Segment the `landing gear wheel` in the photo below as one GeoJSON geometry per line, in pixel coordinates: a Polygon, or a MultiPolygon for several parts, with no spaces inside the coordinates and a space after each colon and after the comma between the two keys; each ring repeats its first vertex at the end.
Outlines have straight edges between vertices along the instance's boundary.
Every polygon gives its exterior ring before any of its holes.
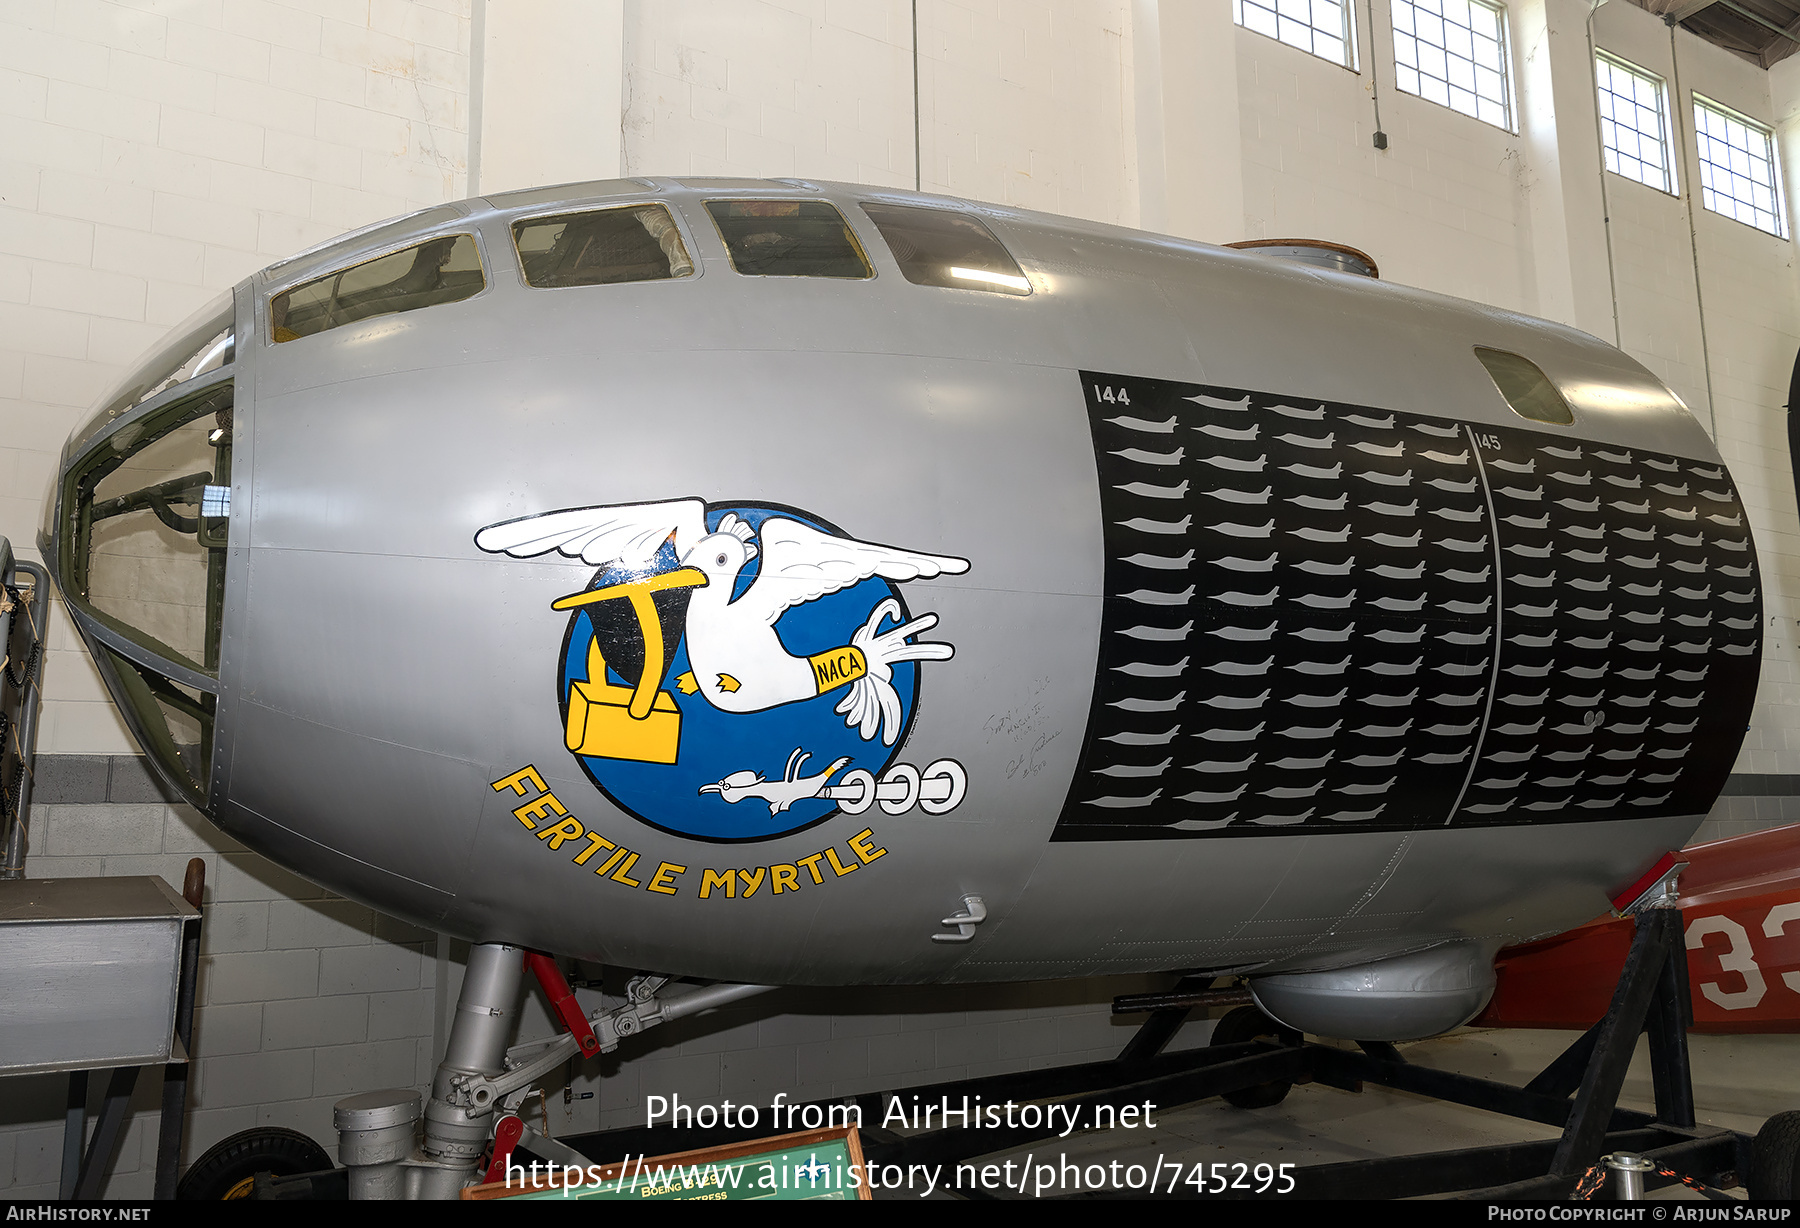
{"type": "MultiPolygon", "coordinates": [[[[1256,1039],[1280,1040],[1280,1027],[1256,1006],[1241,1006],[1231,1010],[1218,1021],[1209,1044],[1215,1046],[1240,1043],[1256,1039]]],[[[1225,1100],[1236,1107],[1250,1109],[1271,1107],[1281,1102],[1292,1088],[1292,1081],[1275,1080],[1222,1094],[1225,1100]]]]}
{"type": "Polygon", "coordinates": [[[1758,1131],[1753,1142],[1747,1188],[1751,1201],[1784,1201],[1793,1199],[1800,1190],[1800,1112],[1789,1111],[1772,1115],[1758,1131]]]}
{"type": "Polygon", "coordinates": [[[177,1199],[208,1201],[246,1199],[252,1195],[255,1174],[267,1172],[281,1177],[334,1168],[333,1159],[310,1138],[294,1130],[276,1127],[258,1127],[232,1135],[215,1145],[190,1167],[177,1186],[177,1199]]]}

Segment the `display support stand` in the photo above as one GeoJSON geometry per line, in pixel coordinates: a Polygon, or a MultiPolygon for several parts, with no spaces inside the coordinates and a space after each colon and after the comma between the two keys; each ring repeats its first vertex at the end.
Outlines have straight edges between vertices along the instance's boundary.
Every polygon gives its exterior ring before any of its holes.
{"type": "MultiPolygon", "coordinates": [[[[59,1198],[88,1201],[99,1198],[125,1128],[131,1097],[142,1066],[114,1067],[92,1137],[82,1147],[86,1135],[89,1071],[80,1070],[69,1073],[59,1198]]],[[[158,1153],[153,1197],[159,1200],[174,1199],[184,1127],[198,964],[201,918],[193,917],[183,927],[174,1024],[175,1045],[171,1060],[165,1064],[158,1138],[158,1153]]],[[[205,861],[195,857],[188,862],[182,894],[188,904],[200,911],[204,893],[205,861]]]]}
{"type": "MultiPolygon", "coordinates": [[[[1359,1051],[1304,1040],[1299,1033],[1271,1022],[1264,1037],[1172,1053],[1163,1051],[1195,1008],[1246,1005],[1251,995],[1244,987],[1213,988],[1210,977],[1187,977],[1172,991],[1117,999],[1113,1011],[1149,1015],[1115,1059],[814,1102],[822,1116],[856,1106],[867,1162],[880,1165],[953,1164],[1024,1147],[1063,1133],[1064,1113],[1045,1126],[966,1129],[961,1122],[904,1134],[882,1125],[896,1105],[1059,1101],[1090,1123],[1101,1105],[1123,1113],[1149,1101],[1163,1111],[1210,1097],[1253,1092],[1313,1081],[1355,1093],[1372,1083],[1560,1128],[1555,1139],[1299,1168],[1290,1198],[1392,1198],[1451,1193],[1482,1200],[1567,1198],[1604,1151],[1628,1152],[1710,1185],[1732,1185],[1749,1167],[1753,1139],[1746,1134],[1696,1125],[1686,1034],[1692,1019],[1682,918],[1673,896],[1665,896],[1639,911],[1633,941],[1607,1014],[1524,1087],[1412,1064],[1389,1042],[1362,1042],[1359,1051]],[[1655,1113],[1617,1107],[1638,1035],[1649,1032],[1655,1113]]],[[[571,1150],[597,1163],[727,1145],[757,1136],[757,1129],[655,1126],[623,1128],[553,1140],[551,1160],[569,1162],[571,1150]]],[[[1251,1191],[1209,1189],[1183,1183],[1154,1191],[1109,1190],[1062,1195],[1079,1198],[1255,1197],[1251,1191]]],[[[307,1197],[327,1186],[315,1174],[276,1180],[258,1197],[307,1197]]],[[[482,962],[484,985],[502,966],[516,977],[519,954],[500,948],[482,962]]],[[[491,986],[475,995],[482,1014],[516,997],[491,986]]],[[[956,1190],[964,1198],[1020,1197],[1008,1191],[956,1190]]],[[[513,1130],[514,1155],[532,1151],[535,1139],[513,1130]]],[[[1652,1170],[1644,1184],[1652,1189],[1672,1179],[1652,1170]]],[[[480,1068],[448,1060],[439,1072],[480,1068]]],[[[810,1105],[787,1105],[801,1118],[810,1105]]],[[[458,1139],[472,1155],[474,1138],[458,1139]]]]}
{"type": "MultiPolygon", "coordinates": [[[[1207,978],[1187,978],[1171,992],[1120,999],[1115,1012],[1149,1011],[1147,1020],[1114,1060],[859,1095],[865,1151],[872,1164],[953,1163],[1024,1146],[1058,1133],[1058,1129],[937,1129],[903,1135],[878,1126],[893,1101],[928,1103],[979,1096],[984,1104],[1054,1099],[1073,1105],[1122,1108],[1149,1100],[1164,1109],[1275,1082],[1318,1082],[1356,1093],[1372,1083],[1562,1128],[1559,1139],[1307,1167],[1296,1171],[1296,1197],[1388,1198],[1461,1192],[1466,1199],[1565,1198],[1603,1151],[1631,1151],[1713,1184],[1729,1184],[1748,1167],[1750,1136],[1696,1125],[1686,1034],[1692,1020],[1681,913],[1669,898],[1639,912],[1633,942],[1608,1013],[1524,1088],[1408,1063],[1392,1043],[1367,1042],[1357,1051],[1304,1041],[1298,1033],[1272,1025],[1276,1037],[1173,1053],[1162,1052],[1195,1007],[1248,1003],[1250,994],[1241,988],[1211,989],[1207,978]],[[1648,1030],[1656,1113],[1622,1109],[1616,1104],[1638,1035],[1648,1030]]],[[[742,1131],[634,1127],[560,1140],[598,1161],[727,1143],[742,1131]]],[[[1220,1198],[1235,1194],[1164,1187],[1155,1196],[1220,1198]]],[[[1075,1197],[1147,1197],[1126,1190],[1075,1197]]],[[[960,1191],[965,1197],[1006,1197],[1003,1192],[960,1191]]]]}

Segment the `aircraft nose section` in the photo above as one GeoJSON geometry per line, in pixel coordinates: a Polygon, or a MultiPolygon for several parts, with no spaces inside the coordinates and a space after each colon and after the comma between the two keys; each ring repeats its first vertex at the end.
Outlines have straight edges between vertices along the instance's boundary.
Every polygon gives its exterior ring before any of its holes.
{"type": "Polygon", "coordinates": [[[208,810],[231,520],[236,356],[232,299],[229,295],[193,316],[167,343],[147,357],[68,439],[39,540],[44,559],[120,711],[159,774],[194,806],[208,810]]]}

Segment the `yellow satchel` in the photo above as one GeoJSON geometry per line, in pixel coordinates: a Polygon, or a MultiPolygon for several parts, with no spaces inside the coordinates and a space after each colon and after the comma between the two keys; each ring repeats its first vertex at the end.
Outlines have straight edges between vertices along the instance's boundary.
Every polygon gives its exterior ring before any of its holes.
{"type": "Polygon", "coordinates": [[[681,715],[669,692],[659,690],[646,717],[640,720],[629,711],[635,688],[606,682],[606,665],[597,639],[591,640],[587,658],[588,680],[572,683],[568,704],[565,743],[569,750],[579,755],[674,765],[678,755],[681,715]]]}
{"type": "Polygon", "coordinates": [[[664,645],[660,621],[650,597],[659,590],[706,585],[705,574],[688,567],[676,571],[565,597],[553,603],[552,608],[562,610],[622,598],[630,600],[644,638],[644,667],[635,688],[609,683],[598,637],[590,640],[587,657],[587,680],[571,683],[564,740],[568,749],[579,755],[674,765],[678,755],[681,715],[670,693],[660,689],[664,645]]]}

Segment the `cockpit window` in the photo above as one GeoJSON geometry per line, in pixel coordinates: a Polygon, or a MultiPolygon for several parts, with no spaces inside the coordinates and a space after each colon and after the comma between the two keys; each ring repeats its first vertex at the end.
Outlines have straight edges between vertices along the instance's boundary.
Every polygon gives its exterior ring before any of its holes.
{"type": "Polygon", "coordinates": [[[441,237],[343,269],[285,291],[270,300],[269,314],[272,341],[282,343],[382,315],[404,312],[470,298],[486,287],[477,246],[470,234],[441,237]]]}
{"type": "Polygon", "coordinates": [[[106,426],[144,402],[183,382],[211,373],[231,364],[235,359],[233,297],[228,291],[189,318],[164,344],[140,362],[130,375],[103,400],[100,407],[71,437],[63,452],[65,460],[106,426]]]}
{"type": "Polygon", "coordinates": [[[736,270],[740,274],[763,276],[796,276],[862,279],[874,274],[855,237],[837,209],[827,202],[804,200],[729,200],[706,202],[736,270]]]}
{"type": "Polygon", "coordinates": [[[1030,284],[1009,252],[983,223],[975,217],[946,210],[864,203],[863,209],[889,245],[904,276],[914,284],[1025,296],[1031,293],[1030,284]]]}
{"type": "Polygon", "coordinates": [[[154,654],[209,673],[217,668],[231,485],[233,386],[227,382],[181,400],[109,436],[70,470],[65,504],[73,509],[73,537],[64,552],[66,595],[154,654]]]}
{"type": "Polygon", "coordinates": [[[1537,366],[1519,355],[1484,347],[1475,347],[1474,352],[1511,408],[1522,417],[1553,425],[1571,425],[1574,420],[1572,411],[1560,392],[1537,366]]]}
{"type": "Polygon", "coordinates": [[[83,629],[116,638],[99,646],[95,656],[121,702],[121,710],[144,746],[197,807],[206,803],[215,703],[209,680],[218,675],[232,494],[233,382],[227,379],[176,398],[103,435],[73,460],[61,480],[59,542],[56,554],[62,590],[83,629]]]}
{"type": "Polygon", "coordinates": [[[553,288],[659,280],[689,276],[695,268],[669,211],[663,205],[635,205],[528,219],[514,224],[513,235],[526,282],[533,287],[553,288]]]}

